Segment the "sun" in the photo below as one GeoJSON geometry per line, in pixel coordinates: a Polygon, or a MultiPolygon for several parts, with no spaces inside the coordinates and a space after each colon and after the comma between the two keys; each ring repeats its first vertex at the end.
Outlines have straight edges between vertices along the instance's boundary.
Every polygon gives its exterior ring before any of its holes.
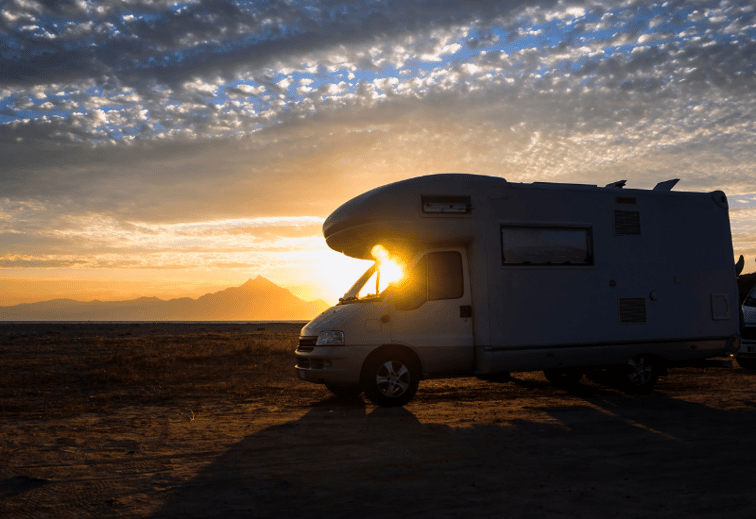
{"type": "Polygon", "coordinates": [[[381,288],[390,284],[401,280],[405,275],[405,271],[402,260],[394,255],[390,254],[386,248],[381,245],[375,245],[371,251],[372,256],[375,258],[380,275],[380,280],[381,288]]]}

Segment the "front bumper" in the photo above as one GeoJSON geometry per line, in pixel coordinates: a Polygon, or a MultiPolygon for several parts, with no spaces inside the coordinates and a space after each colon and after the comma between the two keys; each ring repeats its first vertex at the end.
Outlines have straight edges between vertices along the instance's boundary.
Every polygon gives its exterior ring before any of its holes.
{"type": "Polygon", "coordinates": [[[325,346],[301,345],[303,341],[300,341],[300,346],[296,351],[296,363],[295,370],[299,379],[315,383],[341,385],[359,385],[362,366],[365,359],[378,345],[325,346]]]}
{"type": "Polygon", "coordinates": [[[747,340],[743,339],[745,340],[741,340],[739,349],[735,354],[735,358],[752,358],[756,359],[756,340],[747,340]]]}

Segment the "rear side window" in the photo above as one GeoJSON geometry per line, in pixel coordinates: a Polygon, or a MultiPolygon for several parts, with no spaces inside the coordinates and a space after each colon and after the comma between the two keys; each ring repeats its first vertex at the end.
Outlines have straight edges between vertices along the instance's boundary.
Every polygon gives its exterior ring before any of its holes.
{"type": "Polygon", "coordinates": [[[593,265],[592,233],[590,228],[502,226],[501,231],[502,259],[503,265],[593,265]]]}
{"type": "Polygon", "coordinates": [[[462,262],[460,253],[456,251],[445,251],[443,252],[435,252],[427,254],[428,268],[428,300],[455,299],[463,296],[464,289],[462,262]]]}

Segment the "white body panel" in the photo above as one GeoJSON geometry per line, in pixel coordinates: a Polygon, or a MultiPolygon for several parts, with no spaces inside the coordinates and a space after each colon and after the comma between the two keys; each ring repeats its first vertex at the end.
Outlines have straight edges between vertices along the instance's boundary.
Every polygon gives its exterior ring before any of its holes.
{"type": "MultiPolygon", "coordinates": [[[[411,347],[417,351],[421,359],[424,371],[428,374],[438,375],[445,374],[452,375],[472,371],[474,366],[473,334],[472,317],[460,317],[461,307],[471,305],[470,289],[467,263],[463,260],[464,290],[460,298],[427,301],[418,308],[410,310],[397,310],[389,303],[391,343],[411,347]]],[[[464,249],[455,249],[463,255],[464,249]]]]}
{"type": "MultiPolygon", "coordinates": [[[[413,259],[430,250],[459,250],[465,257],[465,293],[461,300],[430,301],[410,314],[393,309],[390,297],[377,302],[340,305],[351,308],[348,323],[317,318],[302,329],[302,336],[313,337],[323,330],[344,330],[346,345],[339,352],[358,346],[350,363],[360,366],[370,350],[388,344],[400,344],[413,350],[421,360],[426,377],[467,369],[481,374],[511,371],[622,364],[633,355],[650,353],[673,363],[722,355],[737,344],[738,324],[737,289],[727,203],[724,194],[622,189],[580,185],[510,183],[501,178],[454,174],[419,177],[377,188],[345,203],[326,220],[323,232],[330,247],[354,257],[370,258],[369,249],[378,244],[413,259]],[[587,260],[568,263],[512,261],[511,236],[530,236],[531,229],[553,231],[558,240],[568,236],[587,236],[587,260]],[[379,334],[365,323],[387,316],[379,334]],[[460,318],[458,311],[461,306],[471,306],[472,318],[460,318]],[[449,212],[434,211],[447,200],[449,212]]],[[[317,349],[298,352],[298,356],[323,358],[324,352],[317,349]]],[[[327,381],[328,374],[318,373],[319,381],[327,381]]],[[[359,372],[349,382],[359,382],[359,372]]]]}

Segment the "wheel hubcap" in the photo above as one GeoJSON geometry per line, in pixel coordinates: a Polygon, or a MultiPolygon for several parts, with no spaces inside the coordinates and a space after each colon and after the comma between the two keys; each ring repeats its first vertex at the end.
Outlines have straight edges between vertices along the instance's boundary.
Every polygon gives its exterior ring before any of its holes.
{"type": "Polygon", "coordinates": [[[388,361],[379,367],[376,376],[376,383],[378,388],[383,395],[390,397],[399,397],[406,391],[410,384],[410,374],[408,369],[403,363],[396,361],[388,361]]]}
{"type": "Polygon", "coordinates": [[[628,362],[628,377],[633,384],[638,385],[643,385],[651,380],[653,368],[650,362],[647,361],[645,357],[641,356],[632,358],[628,362]]]}

